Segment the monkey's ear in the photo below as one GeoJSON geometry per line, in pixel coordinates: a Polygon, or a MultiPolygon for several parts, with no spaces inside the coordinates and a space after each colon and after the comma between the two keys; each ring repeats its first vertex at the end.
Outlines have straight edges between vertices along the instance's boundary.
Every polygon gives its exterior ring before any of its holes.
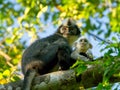
{"type": "Polygon", "coordinates": [[[61,34],[61,27],[64,25],[60,25],[57,30],[57,33],[61,34]]]}
{"type": "Polygon", "coordinates": [[[94,48],[93,47],[91,43],[89,43],[89,44],[90,49],[94,48]]]}

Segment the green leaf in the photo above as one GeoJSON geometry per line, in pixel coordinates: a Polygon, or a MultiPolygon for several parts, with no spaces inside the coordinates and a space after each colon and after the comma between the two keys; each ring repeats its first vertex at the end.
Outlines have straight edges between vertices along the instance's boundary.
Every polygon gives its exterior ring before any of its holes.
{"type": "Polygon", "coordinates": [[[80,64],[81,63],[77,60],[72,66],[71,68],[74,68],[80,64]]]}
{"type": "Polygon", "coordinates": [[[25,10],[24,14],[25,13],[26,16],[28,14],[31,8],[29,7],[28,6],[25,10]]]}
{"type": "Polygon", "coordinates": [[[117,38],[116,37],[112,37],[112,40],[117,42],[117,38]]]}
{"type": "Polygon", "coordinates": [[[21,79],[18,77],[18,76],[14,75],[11,79],[13,81],[17,81],[21,79]]]}
{"type": "Polygon", "coordinates": [[[3,76],[8,77],[6,76],[10,76],[10,71],[8,69],[3,72],[3,76]]]}
{"type": "Polygon", "coordinates": [[[81,66],[80,65],[74,70],[78,73],[76,74],[79,75],[84,72],[87,68],[87,66],[83,66],[85,65],[81,66]]]}
{"type": "Polygon", "coordinates": [[[3,75],[4,74],[0,73],[0,79],[3,79],[3,75]]]}
{"type": "Polygon", "coordinates": [[[13,40],[10,38],[8,38],[5,40],[7,44],[12,44],[13,40]]]}

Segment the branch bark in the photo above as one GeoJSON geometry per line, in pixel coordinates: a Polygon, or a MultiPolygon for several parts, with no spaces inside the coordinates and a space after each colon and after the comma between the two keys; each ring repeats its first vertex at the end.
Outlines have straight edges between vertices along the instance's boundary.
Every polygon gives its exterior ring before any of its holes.
{"type": "MultiPolygon", "coordinates": [[[[35,77],[32,83],[32,90],[81,90],[82,87],[87,88],[93,87],[98,85],[98,83],[102,82],[104,69],[100,66],[96,66],[89,68],[83,73],[79,76],[76,76],[75,72],[74,70],[60,71],[54,72],[39,76],[35,77]]],[[[10,83],[9,83],[5,85],[1,85],[0,88],[0,90],[21,90],[20,88],[22,84],[22,80],[19,81],[10,83]]],[[[118,82],[120,81],[120,77],[111,76],[110,81],[111,83],[118,82]]]]}
{"type": "Polygon", "coordinates": [[[10,61],[11,59],[12,58],[5,53],[0,50],[0,55],[4,57],[7,61],[10,61]]]}

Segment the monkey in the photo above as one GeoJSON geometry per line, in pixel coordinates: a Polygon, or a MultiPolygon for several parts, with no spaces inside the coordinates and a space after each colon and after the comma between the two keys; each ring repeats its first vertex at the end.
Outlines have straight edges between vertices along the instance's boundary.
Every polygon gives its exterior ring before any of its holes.
{"type": "Polygon", "coordinates": [[[22,71],[24,75],[23,85],[22,86],[22,90],[30,90],[31,88],[32,81],[35,76],[40,75],[46,74],[51,72],[59,70],[59,67],[62,70],[66,70],[70,68],[71,64],[72,66],[74,62],[72,58],[71,57],[72,50],[71,45],[76,39],[80,37],[81,31],[80,31],[78,26],[76,25],[72,19],[68,19],[67,22],[59,26],[57,30],[54,34],[41,39],[39,39],[32,43],[23,53],[21,63],[22,71]],[[58,64],[58,66],[55,70],[55,68],[58,64]],[[71,40],[72,38],[72,42],[71,40]]]}
{"type": "Polygon", "coordinates": [[[93,61],[93,55],[91,51],[89,50],[92,49],[92,45],[85,36],[81,36],[83,37],[78,38],[77,42],[76,40],[73,46],[75,47],[75,49],[71,54],[71,58],[75,59],[76,60],[90,61],[93,61]]]}

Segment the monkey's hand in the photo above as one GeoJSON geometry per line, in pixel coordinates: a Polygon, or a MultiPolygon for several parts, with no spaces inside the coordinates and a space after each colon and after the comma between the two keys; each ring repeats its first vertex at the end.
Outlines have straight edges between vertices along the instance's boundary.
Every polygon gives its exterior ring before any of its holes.
{"type": "Polygon", "coordinates": [[[87,57],[80,55],[79,55],[77,59],[78,60],[89,61],[90,61],[87,57]]]}
{"type": "Polygon", "coordinates": [[[92,50],[89,50],[85,53],[87,54],[89,59],[91,60],[89,61],[93,61],[93,55],[91,51],[92,50]]]}
{"type": "Polygon", "coordinates": [[[90,59],[82,55],[81,55],[76,51],[75,51],[71,54],[71,58],[73,58],[75,60],[81,60],[86,61],[90,61],[90,59]]]}

